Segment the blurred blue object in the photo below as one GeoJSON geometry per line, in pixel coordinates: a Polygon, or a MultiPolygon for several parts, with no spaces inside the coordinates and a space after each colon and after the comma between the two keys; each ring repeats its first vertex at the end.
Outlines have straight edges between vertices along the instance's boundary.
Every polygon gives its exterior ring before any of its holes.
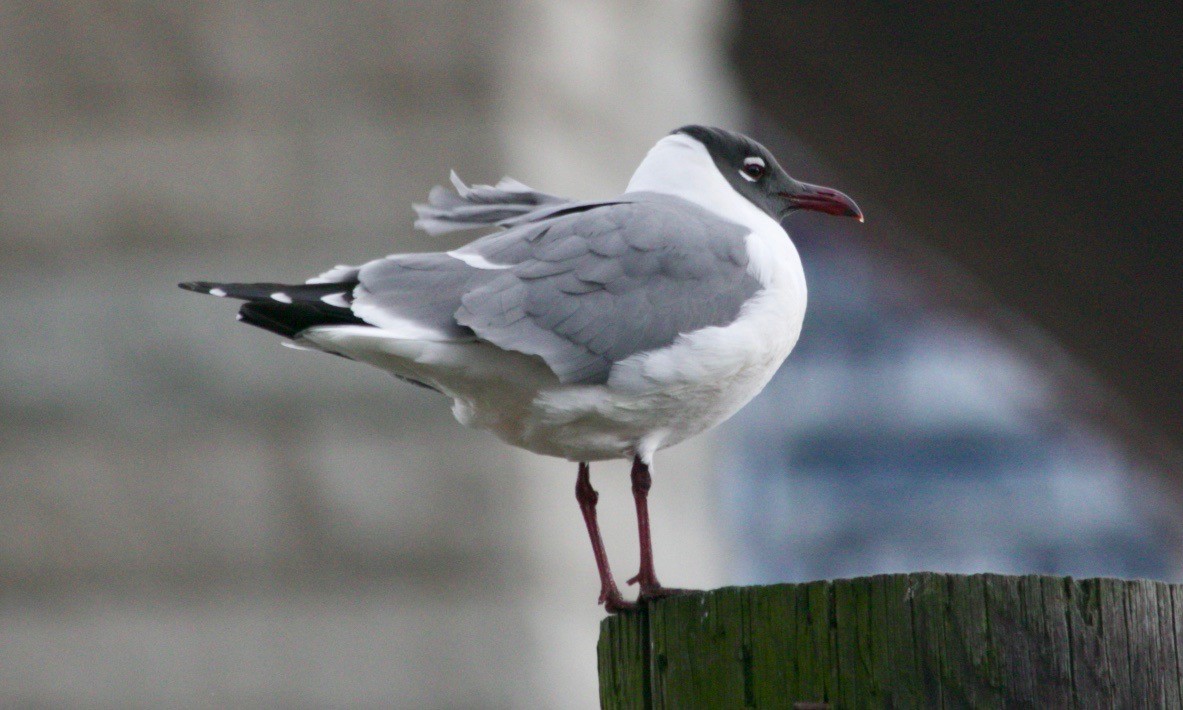
{"type": "Polygon", "coordinates": [[[739,584],[797,581],[903,571],[1030,573],[1163,578],[1176,574],[1170,554],[1173,524],[1158,512],[1153,482],[1132,468],[1106,439],[1060,410],[1042,373],[992,331],[927,302],[902,273],[857,246],[823,233],[824,226],[801,222],[791,229],[805,262],[811,302],[800,344],[766,390],[730,422],[731,445],[724,457],[721,482],[724,516],[738,545],[732,577],[739,584]]]}

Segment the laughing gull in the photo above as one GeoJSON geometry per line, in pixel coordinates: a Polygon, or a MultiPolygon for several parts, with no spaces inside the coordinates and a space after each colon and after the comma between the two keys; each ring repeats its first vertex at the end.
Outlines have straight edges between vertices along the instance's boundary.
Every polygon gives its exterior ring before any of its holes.
{"type": "Polygon", "coordinates": [[[611,200],[573,201],[539,192],[507,177],[494,186],[467,186],[452,174],[455,193],[436,186],[425,205],[416,205],[416,226],[433,235],[469,228],[503,228],[451,252],[395,254],[357,266],[338,266],[302,284],[190,282],[179,285],[188,290],[245,300],[238,319],[290,339],[289,345],[365,362],[453,399],[452,413],[461,424],[488,430],[512,445],[579,463],[575,494],[589,533],[601,581],[600,602],[613,612],[632,608],[614,581],[599,532],[589,461],[629,458],[640,543],[639,601],[676,593],[658,583],[653,564],[647,503],[653,454],[722,423],[760,392],[797,342],[807,302],[802,262],[780,221],[797,208],[863,219],[855,202],[841,192],[793,180],[762,145],[743,135],[716,127],[686,126],[659,140],[639,165],[623,194],[611,200]]]}

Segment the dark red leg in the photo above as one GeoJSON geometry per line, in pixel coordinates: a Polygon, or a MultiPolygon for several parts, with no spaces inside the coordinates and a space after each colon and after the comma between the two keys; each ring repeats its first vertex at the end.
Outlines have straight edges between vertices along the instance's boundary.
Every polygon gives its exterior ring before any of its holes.
{"type": "Polygon", "coordinates": [[[604,604],[607,611],[613,613],[637,608],[634,603],[625,601],[612,575],[598,525],[596,509],[598,494],[590,483],[590,465],[586,462],[580,462],[576,488],[576,497],[587,527],[601,582],[601,590],[598,602],[604,604]]]}
{"type": "Polygon", "coordinates": [[[631,474],[632,490],[635,502],[640,542],[640,567],[637,575],[628,580],[628,584],[640,583],[639,599],[649,599],[663,597],[686,592],[686,590],[666,588],[661,585],[656,576],[654,568],[647,498],[652,483],[649,466],[638,455],[634,459],[631,474]]]}

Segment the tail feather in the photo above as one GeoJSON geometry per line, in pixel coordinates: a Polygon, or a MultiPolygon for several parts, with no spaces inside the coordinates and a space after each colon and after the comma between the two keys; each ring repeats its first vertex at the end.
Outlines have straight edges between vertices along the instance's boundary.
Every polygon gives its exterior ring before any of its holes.
{"type": "Polygon", "coordinates": [[[223,297],[239,299],[247,301],[239,310],[239,320],[288,338],[296,338],[300,332],[312,327],[327,325],[368,325],[365,321],[354,315],[350,307],[356,282],[293,285],[276,283],[225,283],[198,281],[178,284],[183,289],[223,297]]]}
{"type": "Polygon", "coordinates": [[[273,300],[283,303],[305,300],[318,300],[330,295],[340,293],[347,303],[352,300],[352,291],[358,282],[346,283],[341,282],[296,285],[276,283],[228,283],[196,281],[177,284],[180,288],[195,292],[244,300],[273,300]]]}

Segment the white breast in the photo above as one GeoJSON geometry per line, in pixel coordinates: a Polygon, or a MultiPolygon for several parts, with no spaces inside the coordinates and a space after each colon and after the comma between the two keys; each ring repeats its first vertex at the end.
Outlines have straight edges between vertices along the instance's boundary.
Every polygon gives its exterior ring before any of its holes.
{"type": "Polygon", "coordinates": [[[628,188],[676,194],[747,228],[748,271],[765,287],[743,308],[737,320],[728,326],[704,329],[682,337],[671,348],[626,359],[614,367],[608,386],[622,390],[647,389],[646,383],[668,386],[693,381],[707,382],[715,378],[734,385],[736,394],[745,394],[740,406],[761,389],[797,342],[808,300],[802,265],[797,251],[779,223],[734,190],[718,171],[704,146],[689,136],[677,133],[660,140],[639,167],[628,188]],[[760,383],[754,393],[739,385],[751,377],[760,383]]]}
{"type": "Polygon", "coordinates": [[[737,320],[727,326],[706,328],[680,337],[671,347],[631,357],[614,366],[608,385],[622,410],[640,406],[651,412],[658,412],[667,419],[655,448],[672,445],[713,427],[730,417],[762,390],[795,345],[801,329],[807,299],[803,272],[795,250],[786,235],[777,243],[765,242],[766,234],[749,236],[749,251],[766,287],[744,305],[737,320]]]}

